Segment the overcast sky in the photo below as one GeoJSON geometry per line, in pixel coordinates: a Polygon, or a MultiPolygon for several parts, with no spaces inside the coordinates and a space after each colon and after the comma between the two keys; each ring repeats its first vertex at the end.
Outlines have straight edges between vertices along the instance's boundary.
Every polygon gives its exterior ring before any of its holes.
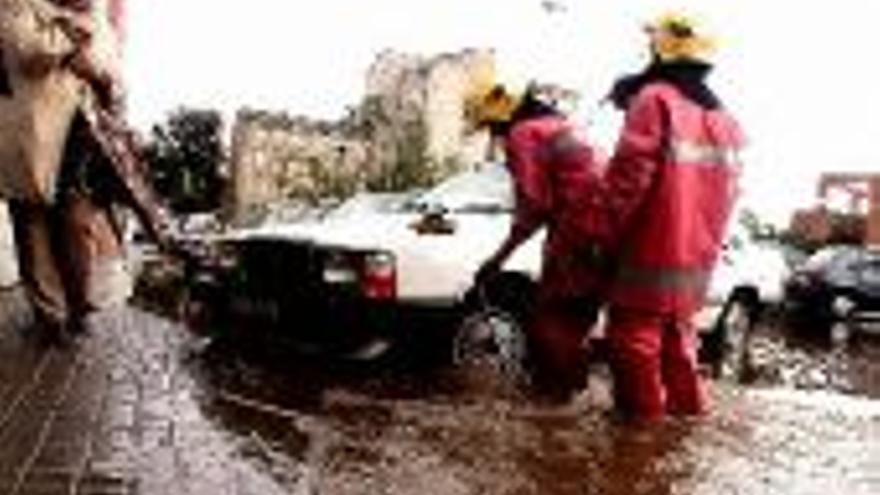
{"type": "Polygon", "coordinates": [[[661,0],[557,0],[568,8],[550,15],[541,6],[541,0],[315,0],[130,0],[126,71],[133,120],[143,129],[180,104],[216,108],[229,112],[243,105],[332,118],[339,116],[346,105],[356,103],[363,90],[365,71],[377,51],[386,48],[427,53],[455,50],[472,46],[497,48],[503,70],[569,85],[583,93],[585,104],[578,118],[603,146],[612,145],[615,119],[611,110],[597,111],[596,103],[617,74],[639,68],[645,62],[640,24],[662,11],[681,7],[702,17],[718,35],[721,49],[712,83],[741,120],[751,141],[745,180],[746,202],[778,220],[793,207],[811,202],[816,175],[822,170],[880,170],[877,131],[880,127],[880,59],[876,52],[880,44],[880,7],[870,0],[788,2],[711,0],[669,2],[661,0]]]}

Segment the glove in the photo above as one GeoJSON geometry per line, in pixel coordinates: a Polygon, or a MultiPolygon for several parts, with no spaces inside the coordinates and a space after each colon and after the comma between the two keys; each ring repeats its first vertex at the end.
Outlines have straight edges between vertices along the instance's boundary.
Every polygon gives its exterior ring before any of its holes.
{"type": "Polygon", "coordinates": [[[475,284],[480,285],[484,284],[500,273],[503,262],[503,259],[497,256],[493,256],[482,264],[475,274],[475,284]]]}

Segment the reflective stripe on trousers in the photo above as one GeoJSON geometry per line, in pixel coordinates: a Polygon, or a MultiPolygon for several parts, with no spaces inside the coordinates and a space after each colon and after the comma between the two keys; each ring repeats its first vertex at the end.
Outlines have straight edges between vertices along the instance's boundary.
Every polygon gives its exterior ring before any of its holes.
{"type": "Polygon", "coordinates": [[[685,292],[701,294],[707,289],[711,270],[696,268],[654,268],[629,266],[625,265],[620,267],[617,276],[617,282],[623,286],[643,288],[665,291],[685,292]]]}

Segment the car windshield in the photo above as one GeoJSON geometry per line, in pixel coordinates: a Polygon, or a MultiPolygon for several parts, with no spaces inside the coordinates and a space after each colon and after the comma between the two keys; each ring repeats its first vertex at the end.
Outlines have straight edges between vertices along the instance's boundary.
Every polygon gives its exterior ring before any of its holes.
{"type": "Polygon", "coordinates": [[[407,205],[411,202],[411,198],[420,196],[418,192],[409,193],[364,193],[356,195],[335,208],[329,209],[322,218],[326,220],[348,218],[357,216],[364,213],[390,213],[401,210],[402,205],[407,205]]]}
{"type": "Polygon", "coordinates": [[[408,204],[409,208],[423,210],[440,207],[448,211],[465,213],[472,212],[478,213],[489,212],[510,212],[513,207],[513,197],[511,183],[507,172],[501,164],[491,164],[478,171],[467,172],[456,175],[442,182],[430,190],[420,195],[408,204]]]}

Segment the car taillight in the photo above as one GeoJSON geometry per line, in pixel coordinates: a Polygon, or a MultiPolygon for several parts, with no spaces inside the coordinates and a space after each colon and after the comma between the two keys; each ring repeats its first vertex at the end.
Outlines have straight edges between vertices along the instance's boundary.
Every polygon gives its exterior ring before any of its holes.
{"type": "Polygon", "coordinates": [[[394,257],[388,253],[372,253],[366,255],[363,261],[363,269],[361,281],[363,294],[369,299],[380,300],[388,300],[395,299],[397,295],[396,265],[394,257]]]}

